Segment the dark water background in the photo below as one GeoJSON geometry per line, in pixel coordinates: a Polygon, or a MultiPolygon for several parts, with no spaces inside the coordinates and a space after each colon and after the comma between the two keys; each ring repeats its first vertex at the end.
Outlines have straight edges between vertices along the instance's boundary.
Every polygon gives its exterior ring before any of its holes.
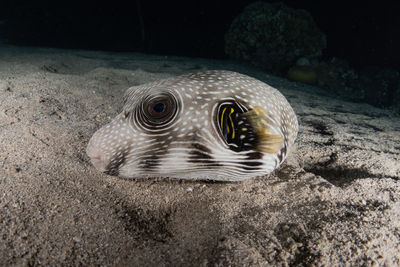
{"type": "MultiPolygon", "coordinates": [[[[224,47],[224,36],[234,18],[242,11],[245,6],[255,1],[199,1],[160,1],[148,0],[95,2],[91,1],[49,1],[3,0],[0,9],[0,37],[13,44],[118,51],[141,51],[151,53],[216,58],[225,58],[224,47]]],[[[346,59],[354,66],[371,65],[400,68],[400,15],[400,1],[305,1],[285,0],[284,3],[291,7],[304,9],[310,12],[320,29],[327,35],[328,45],[324,55],[330,57],[334,56],[346,59]]]]}
{"type": "MultiPolygon", "coordinates": [[[[244,0],[236,1],[199,1],[166,1],[144,0],[122,1],[56,1],[2,0],[0,8],[0,43],[6,43],[15,45],[113,51],[131,51],[155,54],[224,59],[229,58],[224,50],[225,36],[232,22],[243,10],[247,6],[255,1],[244,0]]],[[[305,10],[310,13],[319,29],[326,35],[327,45],[319,59],[328,63],[325,77],[334,71],[334,75],[323,82],[318,75],[319,86],[358,102],[365,102],[380,107],[393,107],[400,112],[400,1],[336,1],[286,0],[281,2],[292,8],[305,10]],[[330,64],[332,58],[338,58],[346,63],[344,68],[338,63],[330,64]]],[[[279,1],[263,1],[270,3],[279,1]]]]}

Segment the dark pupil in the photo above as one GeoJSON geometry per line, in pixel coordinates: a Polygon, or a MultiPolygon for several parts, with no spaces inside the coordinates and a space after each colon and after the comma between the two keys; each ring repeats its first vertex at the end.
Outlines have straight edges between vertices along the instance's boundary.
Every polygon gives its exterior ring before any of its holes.
{"type": "Polygon", "coordinates": [[[154,105],[153,108],[154,111],[159,113],[164,111],[165,107],[166,106],[162,103],[158,103],[154,105]]]}

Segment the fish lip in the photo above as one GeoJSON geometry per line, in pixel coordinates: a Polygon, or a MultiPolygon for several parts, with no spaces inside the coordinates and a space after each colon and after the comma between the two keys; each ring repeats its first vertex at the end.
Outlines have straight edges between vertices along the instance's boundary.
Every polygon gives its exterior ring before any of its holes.
{"type": "Polygon", "coordinates": [[[106,165],[103,163],[105,162],[104,159],[103,160],[101,156],[93,156],[95,157],[90,157],[92,165],[98,170],[102,172],[105,172],[106,170],[106,165]]]}
{"type": "Polygon", "coordinates": [[[94,167],[98,170],[102,172],[106,172],[108,163],[104,154],[98,149],[97,142],[94,141],[93,137],[95,137],[96,133],[95,133],[91,139],[90,139],[86,149],[86,153],[87,155],[90,159],[90,161],[94,167]]]}

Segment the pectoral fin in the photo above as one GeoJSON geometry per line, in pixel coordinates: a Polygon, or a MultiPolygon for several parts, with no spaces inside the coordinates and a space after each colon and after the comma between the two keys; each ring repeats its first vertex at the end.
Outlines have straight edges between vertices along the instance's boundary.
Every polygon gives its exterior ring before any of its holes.
{"type": "Polygon", "coordinates": [[[255,108],[244,113],[249,119],[253,130],[258,137],[258,141],[257,150],[263,152],[272,154],[277,152],[282,148],[284,144],[283,139],[281,135],[273,134],[269,134],[270,130],[268,124],[268,119],[263,108],[258,106],[255,107],[255,108]]]}

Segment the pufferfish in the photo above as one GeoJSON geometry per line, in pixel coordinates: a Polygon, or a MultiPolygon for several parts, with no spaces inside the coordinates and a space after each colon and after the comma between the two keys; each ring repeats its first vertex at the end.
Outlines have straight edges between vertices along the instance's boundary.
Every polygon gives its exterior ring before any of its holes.
{"type": "Polygon", "coordinates": [[[199,179],[227,181],[238,181],[268,174],[281,165],[284,161],[297,136],[298,128],[297,118],[292,108],[284,96],[276,89],[256,79],[236,72],[221,70],[205,70],[165,79],[129,88],[124,95],[123,110],[117,117],[94,133],[88,144],[87,153],[93,165],[99,170],[108,174],[129,178],[166,177],[184,179],[199,179]]]}

